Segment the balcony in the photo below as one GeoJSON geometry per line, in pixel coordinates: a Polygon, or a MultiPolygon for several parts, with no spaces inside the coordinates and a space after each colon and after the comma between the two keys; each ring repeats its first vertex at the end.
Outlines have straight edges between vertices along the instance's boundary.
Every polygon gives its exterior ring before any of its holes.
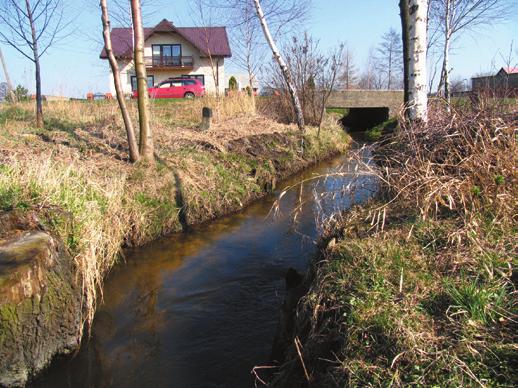
{"type": "Polygon", "coordinates": [[[166,70],[175,69],[192,69],[194,65],[193,57],[191,56],[154,56],[149,57],[145,57],[145,63],[147,68],[157,69],[158,70],[162,69],[166,70]]]}

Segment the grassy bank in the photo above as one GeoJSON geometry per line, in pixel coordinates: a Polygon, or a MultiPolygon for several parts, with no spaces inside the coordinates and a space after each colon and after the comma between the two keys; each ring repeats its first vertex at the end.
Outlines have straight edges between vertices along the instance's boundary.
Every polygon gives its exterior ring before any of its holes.
{"type": "Polygon", "coordinates": [[[428,127],[416,126],[397,130],[393,137],[377,147],[377,156],[384,171],[378,173],[384,187],[380,200],[346,214],[328,228],[328,238],[336,241],[324,249],[307,280],[309,290],[299,304],[295,329],[287,355],[275,378],[274,386],[298,387],[391,386],[514,386],[518,384],[516,369],[518,362],[518,309],[516,294],[518,184],[516,131],[518,120],[516,113],[458,110],[451,115],[435,110],[428,127]]]}
{"type": "MultiPolygon", "coordinates": [[[[342,130],[330,120],[318,140],[314,128],[302,135],[292,126],[282,125],[255,114],[249,98],[238,97],[220,100],[213,99],[153,104],[152,112],[157,162],[156,166],[132,165],[127,162],[127,148],[121,119],[115,102],[68,102],[50,103],[46,106],[45,129],[37,129],[32,126],[34,119],[32,104],[2,105],[0,112],[0,212],[13,212],[34,216],[45,229],[60,236],[73,256],[78,273],[83,285],[87,310],[92,318],[103,277],[117,259],[121,246],[142,244],[166,234],[241,208],[273,187],[276,180],[302,169],[322,158],[344,151],[349,143],[342,130]],[[202,106],[211,105],[215,110],[214,126],[204,133],[198,130],[202,106]],[[303,136],[305,147],[303,151],[299,148],[303,136]]],[[[130,104],[131,114],[136,121],[136,105],[130,104]]]]}

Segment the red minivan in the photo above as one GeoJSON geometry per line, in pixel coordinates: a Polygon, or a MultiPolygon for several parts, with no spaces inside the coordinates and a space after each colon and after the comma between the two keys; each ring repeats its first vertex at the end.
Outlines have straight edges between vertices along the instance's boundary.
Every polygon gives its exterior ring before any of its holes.
{"type": "MultiPolygon", "coordinates": [[[[166,80],[151,88],[148,88],[149,98],[191,98],[204,96],[205,88],[199,79],[183,78],[172,78],[166,80]]],[[[133,98],[137,98],[138,94],[137,89],[133,93],[133,98]]]]}

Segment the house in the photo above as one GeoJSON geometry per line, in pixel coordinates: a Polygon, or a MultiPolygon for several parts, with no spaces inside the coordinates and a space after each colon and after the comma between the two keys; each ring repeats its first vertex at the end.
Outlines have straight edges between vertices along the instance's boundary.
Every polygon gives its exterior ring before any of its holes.
{"type": "MultiPolygon", "coordinates": [[[[145,39],[144,53],[149,87],[158,84],[162,81],[172,77],[186,77],[199,79],[204,85],[208,93],[215,93],[217,84],[220,94],[224,92],[226,86],[224,69],[225,59],[231,57],[230,45],[225,27],[175,27],[172,22],[164,19],[154,27],[144,29],[145,39]]],[[[129,95],[136,88],[136,79],[133,61],[133,34],[131,28],[113,28],[111,34],[113,50],[116,57],[118,59],[123,91],[129,95]]],[[[110,93],[115,94],[113,79],[110,73],[110,93]]],[[[100,59],[108,59],[104,48],[100,55],[100,59]]]]}
{"type": "Polygon", "coordinates": [[[472,91],[475,92],[489,91],[498,96],[518,96],[518,67],[503,67],[494,75],[475,77],[472,78],[472,91]]]}
{"type": "MultiPolygon", "coordinates": [[[[233,73],[228,75],[225,79],[225,88],[228,90],[230,86],[229,82],[232,77],[236,80],[237,84],[237,90],[244,92],[246,92],[248,87],[250,83],[249,79],[249,75],[246,73],[233,73]]],[[[259,82],[256,76],[253,74],[252,83],[252,88],[257,96],[259,89],[259,82]]]]}
{"type": "Polygon", "coordinates": [[[8,92],[8,84],[5,82],[0,82],[0,102],[2,102],[6,99],[8,92]]]}

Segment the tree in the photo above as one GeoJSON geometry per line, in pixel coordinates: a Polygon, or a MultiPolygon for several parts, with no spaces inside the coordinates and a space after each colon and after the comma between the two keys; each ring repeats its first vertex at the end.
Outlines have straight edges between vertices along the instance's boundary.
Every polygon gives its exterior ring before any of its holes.
{"type": "Polygon", "coordinates": [[[462,77],[458,76],[451,78],[451,93],[458,93],[465,92],[467,89],[467,79],[463,79],[462,77]]]}
{"type": "Polygon", "coordinates": [[[108,14],[107,0],[101,0],[100,4],[102,16],[101,17],[103,28],[103,36],[106,53],[108,57],[113,76],[117,99],[123,120],[127,136],[129,149],[129,154],[131,162],[136,162],[139,158],[139,152],[137,146],[133,125],[125,103],[124,94],[121,83],[118,63],[113,52],[112,47],[109,13],[108,14]]]}
{"type": "Polygon", "coordinates": [[[139,0],[130,0],[131,4],[132,20],[134,32],[134,63],[137,80],[138,103],[139,123],[140,132],[139,141],[139,150],[141,158],[145,161],[150,163],[154,163],[154,151],[152,129],[150,125],[149,112],[149,98],[147,84],[147,77],[144,59],[144,30],[142,22],[141,5],[139,0]]]}
{"type": "Polygon", "coordinates": [[[220,91],[220,76],[219,72],[220,64],[220,57],[215,56],[211,50],[211,30],[208,28],[212,26],[214,17],[213,13],[216,8],[209,5],[203,0],[191,0],[190,2],[192,14],[196,16],[193,20],[194,24],[199,26],[199,31],[201,31],[201,35],[200,37],[204,42],[207,49],[206,55],[208,59],[211,72],[216,91],[216,96],[219,97],[220,91]]]}
{"type": "Polygon", "coordinates": [[[348,90],[356,87],[358,82],[357,71],[354,61],[354,57],[353,53],[347,45],[343,45],[343,55],[341,61],[341,67],[338,81],[343,89],[348,90]]]}
{"type": "MultiPolygon", "coordinates": [[[[260,70],[265,53],[265,45],[260,39],[261,27],[255,14],[255,10],[253,4],[249,1],[238,1],[235,5],[236,12],[234,14],[236,19],[231,21],[234,26],[231,30],[231,38],[234,49],[233,54],[234,62],[241,68],[247,72],[248,78],[248,87],[253,92],[255,79],[256,75],[260,70]]],[[[255,103],[254,93],[252,92],[250,95],[255,103]]]]}
{"type": "Polygon", "coordinates": [[[450,86],[449,73],[451,72],[449,58],[452,43],[455,37],[459,36],[465,31],[475,31],[478,27],[491,25],[503,20],[509,15],[508,9],[510,3],[506,0],[431,0],[430,15],[431,28],[439,30],[442,35],[442,52],[443,60],[440,80],[438,88],[438,93],[444,96],[449,106],[450,100],[450,86]]]}
{"type": "Polygon", "coordinates": [[[378,73],[383,75],[386,87],[389,90],[400,87],[402,76],[402,65],[403,67],[402,58],[402,40],[400,35],[395,30],[391,28],[388,32],[383,35],[381,41],[376,50],[376,55],[377,69],[378,73]]]}
{"type": "Polygon", "coordinates": [[[383,88],[384,82],[384,78],[383,74],[379,70],[379,64],[375,54],[375,48],[370,48],[367,59],[366,64],[358,82],[359,89],[374,90],[378,90],[383,88]]]}
{"type": "Polygon", "coordinates": [[[21,85],[17,85],[17,86],[8,97],[8,101],[12,102],[23,101],[28,101],[29,99],[29,90],[21,85]]]}
{"type": "Polygon", "coordinates": [[[62,0],[26,0],[22,2],[17,0],[0,0],[0,40],[12,47],[26,58],[33,62],[35,66],[36,104],[36,126],[39,128],[43,127],[43,115],[41,81],[41,72],[40,59],[57,40],[62,37],[62,33],[68,25],[64,18],[64,12],[62,0]]]}
{"type": "Polygon", "coordinates": [[[426,71],[427,53],[427,13],[428,7],[427,0],[401,0],[400,6],[402,11],[401,15],[403,31],[403,36],[406,36],[408,40],[404,54],[404,61],[407,68],[407,78],[404,83],[407,89],[404,94],[408,96],[408,102],[406,108],[407,117],[412,121],[427,122],[427,75],[426,71]]]}
{"type": "Polygon", "coordinates": [[[340,72],[343,65],[342,61],[344,57],[344,44],[341,44],[326,57],[321,64],[320,69],[317,75],[317,85],[320,96],[320,110],[318,120],[318,137],[320,136],[320,132],[328,100],[332,93],[335,90],[340,72]]]}
{"type": "Polygon", "coordinates": [[[257,16],[261,24],[265,38],[280,69],[291,97],[293,108],[295,112],[296,120],[299,130],[304,131],[305,127],[304,117],[298,94],[292,79],[291,72],[279,51],[271,33],[263,10],[259,0],[253,0],[255,5],[257,16]]]}
{"type": "Polygon", "coordinates": [[[233,76],[231,76],[229,80],[229,86],[228,84],[229,90],[234,91],[238,89],[238,84],[236,78],[233,76]]]}

